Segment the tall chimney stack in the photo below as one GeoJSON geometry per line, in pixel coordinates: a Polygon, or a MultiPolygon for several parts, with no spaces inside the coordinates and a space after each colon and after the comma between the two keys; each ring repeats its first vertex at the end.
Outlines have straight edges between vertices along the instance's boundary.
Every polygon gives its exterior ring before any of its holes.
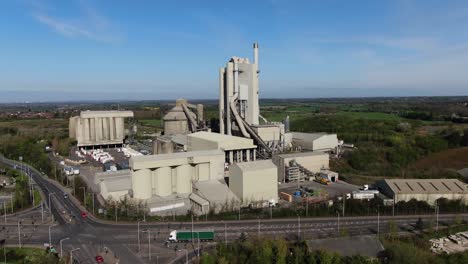
{"type": "Polygon", "coordinates": [[[258,44],[256,41],[253,45],[254,53],[254,64],[257,64],[257,68],[258,66],[258,44]]]}

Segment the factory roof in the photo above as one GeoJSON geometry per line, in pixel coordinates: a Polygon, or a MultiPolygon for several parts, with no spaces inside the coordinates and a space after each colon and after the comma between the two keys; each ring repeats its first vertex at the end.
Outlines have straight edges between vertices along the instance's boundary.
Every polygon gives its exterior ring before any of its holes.
{"type": "Polygon", "coordinates": [[[190,148],[194,148],[193,144],[191,144],[191,139],[194,138],[214,142],[217,144],[219,149],[225,150],[232,150],[247,149],[256,148],[256,145],[253,144],[253,139],[246,138],[242,137],[227,135],[217,133],[202,131],[186,135],[188,139],[188,144],[190,148]]]}
{"type": "Polygon", "coordinates": [[[468,187],[462,182],[456,179],[387,179],[383,180],[395,194],[425,194],[458,193],[468,193],[468,187]]]}
{"type": "Polygon", "coordinates": [[[240,163],[236,163],[232,166],[236,166],[238,167],[243,171],[252,171],[268,169],[274,168],[272,169],[277,169],[276,165],[270,160],[255,160],[257,161],[244,162],[240,163]]]}
{"type": "Polygon", "coordinates": [[[110,178],[106,179],[102,182],[105,186],[107,190],[107,192],[112,192],[123,191],[128,190],[132,188],[132,181],[131,177],[113,177],[115,178],[110,178]]]}
{"type": "Polygon", "coordinates": [[[324,136],[329,135],[337,135],[335,134],[330,134],[322,132],[312,133],[306,133],[296,132],[292,132],[292,134],[293,138],[297,138],[305,140],[315,140],[324,136]]]}
{"type": "Polygon", "coordinates": [[[179,145],[187,145],[187,135],[185,134],[175,134],[170,136],[172,141],[173,142],[179,145]]]}
{"type": "Polygon", "coordinates": [[[209,201],[212,205],[216,204],[218,205],[222,205],[228,202],[234,201],[238,201],[238,199],[234,193],[229,189],[225,183],[217,180],[210,180],[208,181],[199,181],[194,184],[198,192],[198,195],[204,199],[209,201]]]}
{"type": "Polygon", "coordinates": [[[92,111],[89,110],[85,111],[81,111],[80,113],[80,117],[82,118],[86,118],[105,117],[133,117],[134,115],[132,111],[119,111],[115,110],[103,111],[92,111]]]}
{"type": "Polygon", "coordinates": [[[306,152],[299,152],[291,153],[279,154],[278,157],[285,158],[303,157],[312,156],[321,156],[326,155],[328,156],[329,154],[324,152],[316,151],[310,151],[306,152]]]}
{"type": "Polygon", "coordinates": [[[100,181],[103,181],[112,178],[126,177],[130,177],[131,175],[131,171],[127,169],[123,169],[125,170],[112,171],[108,172],[96,172],[94,177],[94,181],[97,185],[100,181]]]}
{"type": "Polygon", "coordinates": [[[151,168],[156,168],[162,166],[174,166],[191,163],[199,163],[210,162],[214,156],[222,156],[224,159],[224,153],[219,150],[203,150],[199,151],[177,152],[175,153],[163,154],[140,156],[135,156],[131,158],[129,162],[132,169],[135,170],[151,168]]]}

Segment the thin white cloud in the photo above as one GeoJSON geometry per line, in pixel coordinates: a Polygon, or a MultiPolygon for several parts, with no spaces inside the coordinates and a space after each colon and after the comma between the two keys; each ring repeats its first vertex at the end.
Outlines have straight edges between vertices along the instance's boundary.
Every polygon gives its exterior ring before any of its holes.
{"type": "Polygon", "coordinates": [[[54,31],[68,38],[86,38],[101,42],[116,43],[120,42],[122,39],[121,35],[113,32],[111,22],[105,17],[99,14],[95,8],[81,0],[79,3],[79,8],[80,14],[78,18],[60,18],[52,16],[42,10],[38,10],[32,15],[36,20],[52,29],[54,31]]]}

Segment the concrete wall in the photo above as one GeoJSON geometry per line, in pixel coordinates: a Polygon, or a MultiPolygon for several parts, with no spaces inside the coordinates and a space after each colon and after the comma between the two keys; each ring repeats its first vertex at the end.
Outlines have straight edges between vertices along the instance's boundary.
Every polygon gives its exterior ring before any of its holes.
{"type": "Polygon", "coordinates": [[[452,193],[448,193],[446,194],[396,194],[395,197],[395,201],[396,203],[402,201],[410,201],[411,199],[415,199],[420,201],[424,201],[431,205],[434,205],[436,200],[441,198],[445,198],[449,200],[460,200],[464,201],[465,205],[468,201],[468,194],[452,193]]]}
{"type": "Polygon", "coordinates": [[[238,198],[242,200],[245,206],[251,202],[273,200],[278,201],[278,197],[277,170],[275,165],[269,160],[262,160],[260,161],[251,162],[251,168],[245,168],[241,165],[245,163],[231,165],[230,170],[229,187],[238,198]],[[269,167],[264,167],[263,164],[258,166],[258,168],[252,168],[257,165],[255,164],[270,163],[269,167]]]}

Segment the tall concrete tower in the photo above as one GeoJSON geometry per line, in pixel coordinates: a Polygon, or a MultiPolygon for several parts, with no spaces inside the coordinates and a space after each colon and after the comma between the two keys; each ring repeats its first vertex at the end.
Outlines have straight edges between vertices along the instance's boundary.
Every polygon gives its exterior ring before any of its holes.
{"type": "Polygon", "coordinates": [[[227,63],[225,67],[220,68],[219,75],[219,108],[220,134],[232,134],[233,130],[239,130],[245,137],[250,137],[246,131],[243,122],[244,121],[249,125],[259,125],[259,81],[258,58],[258,43],[254,43],[253,48],[254,58],[252,63],[246,58],[232,57],[227,63]]]}

